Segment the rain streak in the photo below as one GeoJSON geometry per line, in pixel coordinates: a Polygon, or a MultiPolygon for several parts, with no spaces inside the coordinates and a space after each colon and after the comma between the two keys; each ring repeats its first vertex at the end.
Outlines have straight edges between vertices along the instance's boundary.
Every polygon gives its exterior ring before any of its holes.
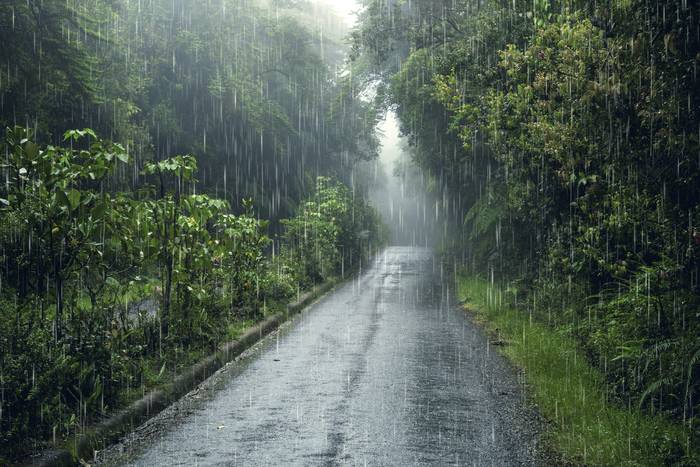
{"type": "Polygon", "coordinates": [[[9,465],[228,465],[530,465],[691,466],[700,464],[700,146],[700,5],[691,0],[86,0],[2,0],[0,18],[0,466],[9,465]]]}

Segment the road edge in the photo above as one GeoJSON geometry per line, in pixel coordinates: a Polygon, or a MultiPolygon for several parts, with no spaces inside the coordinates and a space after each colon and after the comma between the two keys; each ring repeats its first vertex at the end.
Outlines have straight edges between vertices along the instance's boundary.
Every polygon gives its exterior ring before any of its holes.
{"type": "Polygon", "coordinates": [[[330,279],[300,295],[297,300],[288,304],[284,312],[273,315],[249,328],[239,339],[222,344],[216,352],[200,360],[181,373],[163,388],[155,389],[108,418],[69,439],[62,448],[49,449],[38,457],[28,461],[25,465],[29,467],[64,467],[74,466],[93,459],[95,451],[101,450],[156,415],[186,394],[221,368],[275,330],[283,323],[300,312],[317,299],[326,294],[338,284],[352,277],[348,276],[344,279],[330,279]]]}

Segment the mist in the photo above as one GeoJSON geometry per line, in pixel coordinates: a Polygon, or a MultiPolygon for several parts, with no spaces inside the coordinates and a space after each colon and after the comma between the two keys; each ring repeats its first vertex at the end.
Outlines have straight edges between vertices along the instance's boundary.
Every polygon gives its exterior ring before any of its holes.
{"type": "Polygon", "coordinates": [[[378,159],[375,163],[375,179],[369,194],[370,203],[379,211],[389,232],[390,244],[409,246],[433,246],[436,242],[436,235],[439,231],[438,224],[440,216],[433,198],[427,190],[425,178],[412,161],[407,140],[401,135],[396,113],[390,109],[377,128],[381,146],[378,159]]]}

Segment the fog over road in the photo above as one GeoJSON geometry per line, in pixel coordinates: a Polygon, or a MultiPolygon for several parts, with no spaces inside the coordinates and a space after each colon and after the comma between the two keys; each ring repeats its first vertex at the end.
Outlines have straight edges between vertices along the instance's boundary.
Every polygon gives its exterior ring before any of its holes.
{"type": "Polygon", "coordinates": [[[204,397],[190,396],[187,404],[167,410],[135,435],[133,441],[120,447],[128,454],[118,461],[128,465],[401,465],[533,465],[536,439],[529,410],[524,408],[516,376],[454,301],[447,272],[426,248],[392,247],[377,257],[375,263],[359,277],[337,288],[259,346],[255,353],[216,377],[222,381],[204,397]]]}

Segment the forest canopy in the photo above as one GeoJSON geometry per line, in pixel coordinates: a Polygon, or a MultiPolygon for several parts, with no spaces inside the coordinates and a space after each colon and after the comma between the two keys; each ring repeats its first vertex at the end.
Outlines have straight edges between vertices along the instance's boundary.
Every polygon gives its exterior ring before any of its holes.
{"type": "MultiPolygon", "coordinates": [[[[357,84],[343,75],[343,23],[330,12],[317,16],[307,8],[296,10],[296,2],[153,0],[118,2],[103,0],[35,1],[12,0],[0,11],[0,38],[4,45],[0,52],[0,124],[4,127],[19,125],[30,128],[40,140],[56,144],[68,128],[91,128],[101,135],[120,142],[133,157],[137,168],[147,160],[161,160],[173,154],[198,154],[202,182],[238,207],[242,197],[254,196],[260,215],[273,218],[290,214],[307,187],[306,171],[344,176],[354,161],[375,157],[377,145],[373,130],[376,118],[371,106],[355,98],[357,84]]],[[[120,173],[119,182],[134,189],[142,182],[138,170],[120,173]]]]}

